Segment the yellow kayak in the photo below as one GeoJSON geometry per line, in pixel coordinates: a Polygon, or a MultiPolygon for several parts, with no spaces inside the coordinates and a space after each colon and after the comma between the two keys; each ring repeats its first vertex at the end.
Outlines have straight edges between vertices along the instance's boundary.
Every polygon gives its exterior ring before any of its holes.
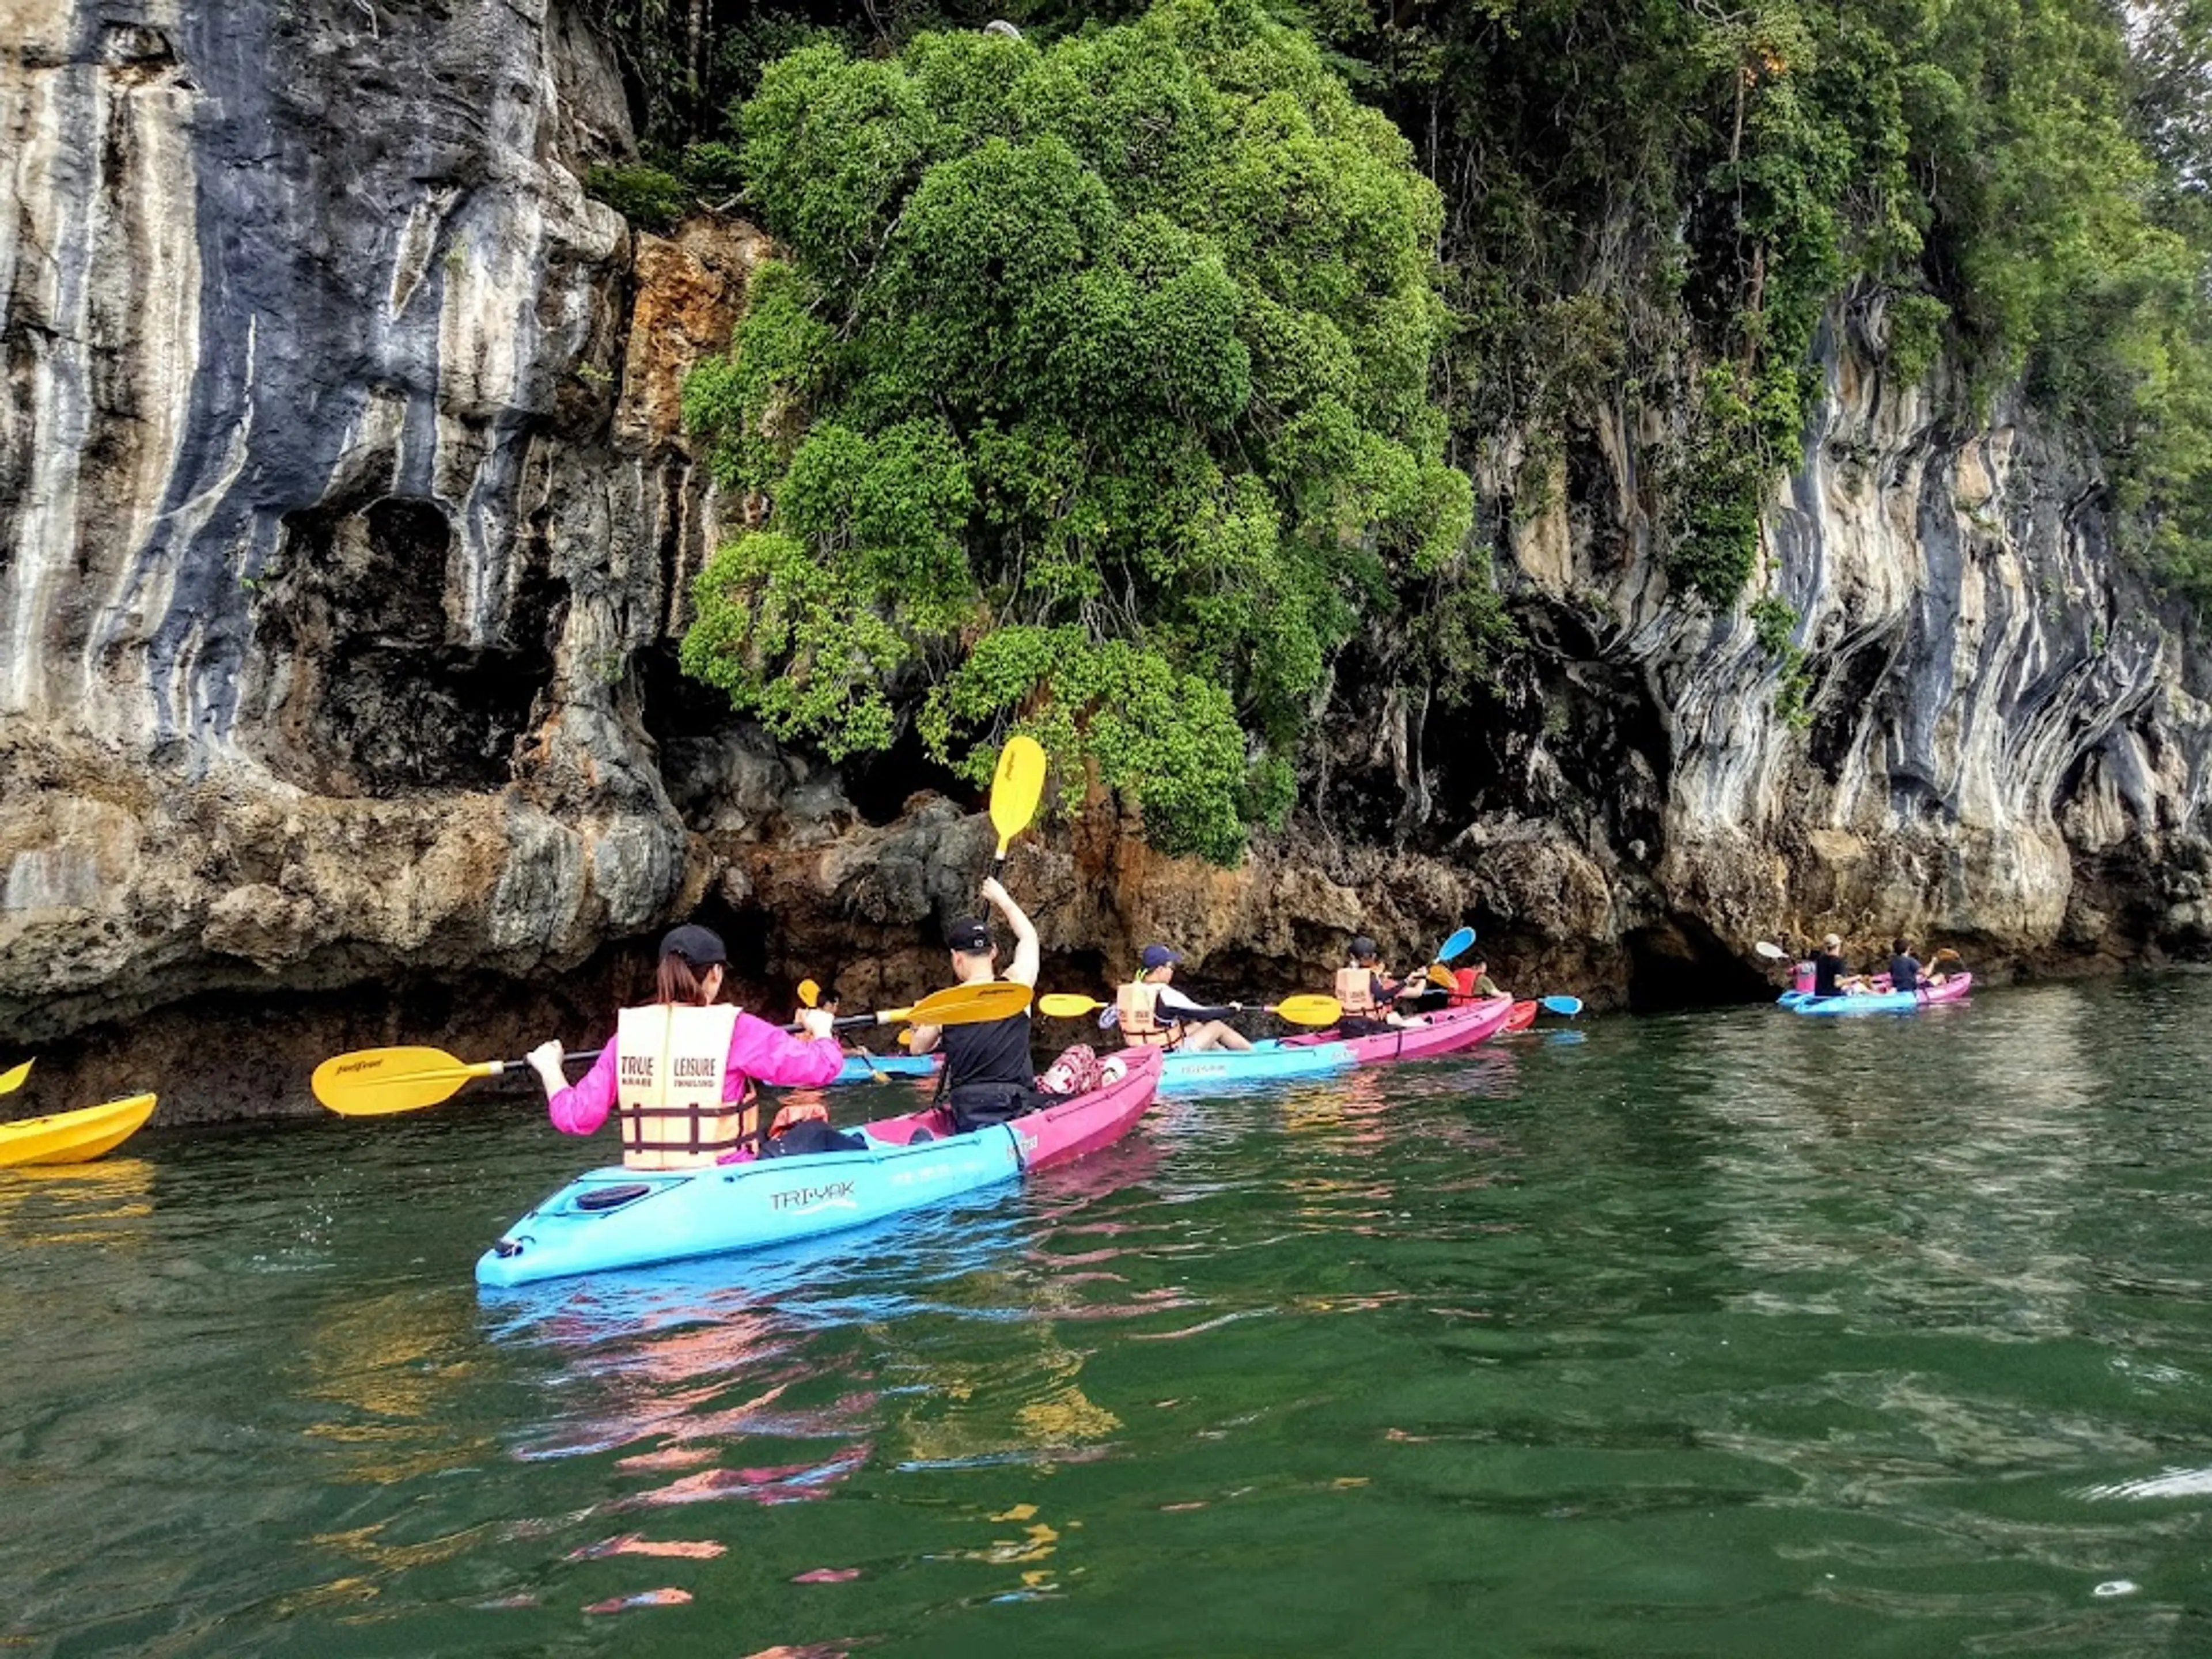
{"type": "Polygon", "coordinates": [[[144,1094],[87,1109],[0,1124],[0,1166],[76,1164],[92,1160],[121,1144],[143,1126],[156,1108],[156,1096],[144,1094]]]}

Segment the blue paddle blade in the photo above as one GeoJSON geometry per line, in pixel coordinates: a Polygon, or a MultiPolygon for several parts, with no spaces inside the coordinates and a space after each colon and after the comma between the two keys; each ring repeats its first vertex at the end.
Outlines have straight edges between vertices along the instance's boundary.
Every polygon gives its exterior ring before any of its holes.
{"type": "Polygon", "coordinates": [[[1476,940],[1476,933],[1474,928],[1463,926],[1449,935],[1440,947],[1433,959],[1437,963],[1448,963],[1473,946],[1476,940]]]}
{"type": "Polygon", "coordinates": [[[1579,1014],[1583,1010],[1584,1005],[1580,999],[1565,994],[1539,998],[1540,1006],[1547,1012],[1571,1018],[1579,1014]]]}

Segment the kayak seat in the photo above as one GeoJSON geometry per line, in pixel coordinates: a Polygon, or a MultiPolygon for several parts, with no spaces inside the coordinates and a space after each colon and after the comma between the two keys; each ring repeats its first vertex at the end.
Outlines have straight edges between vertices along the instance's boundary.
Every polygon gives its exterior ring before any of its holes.
{"type": "Polygon", "coordinates": [[[627,1183],[619,1185],[595,1188],[580,1195],[574,1201],[577,1209],[589,1212],[599,1212],[617,1209],[649,1194],[653,1189],[650,1185],[641,1183],[627,1183]]]}

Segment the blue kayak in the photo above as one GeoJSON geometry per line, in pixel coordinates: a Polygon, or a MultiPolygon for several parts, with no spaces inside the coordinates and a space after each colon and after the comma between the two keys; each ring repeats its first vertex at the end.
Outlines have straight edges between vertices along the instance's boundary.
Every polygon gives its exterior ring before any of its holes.
{"type": "Polygon", "coordinates": [[[1778,1000],[1780,1006],[1796,1013],[1812,1016],[1850,1016],[1880,1013],[1912,1013],[1929,1006],[1962,1000],[1971,990],[1972,975],[1962,973],[1947,979],[1942,984],[1910,992],[1864,993],[1824,997],[1797,990],[1784,993],[1778,1000]]]}
{"type": "MultiPolygon", "coordinates": [[[[1190,1054],[1169,1050],[1164,1056],[1161,1088],[1207,1086],[1248,1081],[1263,1083],[1318,1075],[1348,1067],[1356,1062],[1349,1043],[1341,1042],[1284,1047],[1279,1039],[1257,1042],[1249,1053],[1219,1051],[1190,1054]]],[[[832,1084],[842,1085],[874,1081],[877,1073],[895,1079],[929,1079],[937,1075],[937,1056],[873,1055],[874,1072],[860,1058],[848,1056],[832,1084]]]]}
{"type": "Polygon", "coordinates": [[[1163,1091],[1243,1083],[1263,1084],[1327,1074],[1352,1067],[1357,1063],[1352,1042],[1345,1040],[1285,1047],[1279,1039],[1256,1042],[1249,1051],[1167,1052],[1160,1086],[1163,1091]]]}
{"type": "Polygon", "coordinates": [[[894,1078],[915,1078],[934,1076],[939,1062],[935,1055],[886,1054],[868,1056],[866,1060],[848,1054],[832,1084],[840,1085],[863,1083],[873,1080],[878,1073],[894,1078]]]}
{"type": "Polygon", "coordinates": [[[1160,1073],[1156,1058],[1148,1053],[1130,1056],[1127,1074],[1089,1095],[970,1133],[955,1133],[942,1113],[930,1109],[861,1126],[866,1148],[667,1171],[605,1167],[579,1176],[514,1223],[476,1264],[478,1285],[503,1288],[551,1279],[787,1244],[939,1204],[1037,1168],[1070,1160],[1112,1143],[1133,1126],[1153,1101],[1160,1073]]]}

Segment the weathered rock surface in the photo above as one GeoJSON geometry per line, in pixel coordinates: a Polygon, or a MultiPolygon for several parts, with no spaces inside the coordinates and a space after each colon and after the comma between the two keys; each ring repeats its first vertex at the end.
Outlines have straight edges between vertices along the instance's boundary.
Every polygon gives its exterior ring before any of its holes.
{"type": "MultiPolygon", "coordinates": [[[[971,901],[990,831],[926,779],[823,773],[731,719],[673,671],[688,580],[738,505],[720,501],[678,431],[683,372],[726,340],[762,244],[747,226],[700,220],[670,239],[635,235],[578,180],[632,145],[617,68],[560,0],[397,8],[356,0],[15,0],[0,73],[0,1039],[52,1044],[37,1108],[152,1079],[179,1118],[305,1108],[305,1070],[331,1047],[404,1037],[508,1049],[549,1022],[583,1038],[642,971],[641,941],[683,913],[725,923],[755,989],[833,974],[858,1000],[911,994],[940,974],[937,926],[971,901]]],[[[1515,983],[1651,1004],[1755,992],[1752,940],[1841,928],[1864,951],[1895,928],[1966,945],[1978,967],[2115,964],[2212,945],[2206,841],[2207,660],[2190,628],[2114,558],[2094,465],[2016,410],[1962,427],[1934,388],[1881,381],[1878,307],[1853,303],[1825,342],[1828,402],[1770,516],[1763,586],[1801,612],[1809,721],[1778,712],[1778,664],[1743,612],[1711,619],[1669,604],[1637,462],[1644,411],[1593,414],[1553,512],[1502,522],[1505,583],[1532,648],[1457,711],[1386,700],[1382,722],[1348,720],[1310,819],[1234,872],[1159,859],[1105,801],[1018,851],[1013,868],[1065,982],[1101,985],[1150,937],[1174,939],[1205,982],[1282,989],[1325,971],[1355,928],[1378,933],[1401,959],[1470,918],[1515,983]]]]}

